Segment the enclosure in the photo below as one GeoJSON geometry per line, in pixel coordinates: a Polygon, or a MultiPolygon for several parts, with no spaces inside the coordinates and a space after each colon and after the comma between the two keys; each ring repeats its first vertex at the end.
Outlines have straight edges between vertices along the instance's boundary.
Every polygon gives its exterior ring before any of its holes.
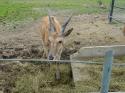
{"type": "MultiPolygon", "coordinates": [[[[111,7],[111,0],[19,0],[0,0],[0,61],[0,92],[3,93],[60,93],[64,93],[98,92],[101,90],[101,84],[103,67],[102,63],[104,62],[104,57],[91,57],[85,58],[78,61],[88,62],[88,64],[75,63],[78,67],[76,68],[81,68],[80,71],[84,77],[80,77],[83,81],[74,82],[74,78],[73,73],[70,56],[74,54],[74,53],[78,53],[80,49],[86,47],[102,46],[125,45],[125,37],[123,33],[124,22],[124,10],[116,9],[114,8],[113,16],[121,19],[118,21],[112,20],[112,23],[109,23],[109,19],[108,19],[111,7]],[[64,61],[58,65],[56,62],[52,65],[51,62],[45,62],[43,63],[36,60],[42,59],[43,53],[43,47],[41,41],[41,37],[39,31],[41,25],[41,21],[42,17],[48,15],[48,9],[50,12],[50,14],[57,17],[61,24],[71,15],[73,15],[71,21],[67,27],[66,30],[72,27],[74,28],[73,32],[69,36],[65,38],[64,48],[61,56],[61,60],[64,61]],[[56,80],[57,65],[59,66],[61,75],[61,80],[56,80]],[[89,64],[89,62],[100,62],[102,65],[93,64],[89,64]],[[7,61],[2,61],[2,59],[10,59],[11,61],[7,61]],[[28,59],[37,59],[33,61],[28,61],[28,59]],[[24,62],[20,61],[26,59],[24,62]],[[70,61],[66,63],[66,60],[70,61]],[[17,59],[12,61],[12,59],[17,59]]],[[[116,66],[112,65],[111,80],[109,90],[110,92],[114,92],[125,91],[125,66],[120,65],[116,66]]],[[[113,63],[120,64],[124,64],[125,55],[114,57],[113,63]]],[[[124,8],[125,0],[115,0],[115,6],[124,8]]],[[[92,54],[91,50],[89,54],[92,54]]]]}

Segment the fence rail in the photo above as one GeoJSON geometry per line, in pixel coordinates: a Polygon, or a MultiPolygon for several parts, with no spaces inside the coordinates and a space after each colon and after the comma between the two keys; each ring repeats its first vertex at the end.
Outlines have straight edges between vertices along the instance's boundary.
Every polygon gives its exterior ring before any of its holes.
{"type": "MultiPolygon", "coordinates": [[[[58,63],[63,63],[61,64],[66,63],[78,63],[87,64],[91,64],[102,65],[105,63],[103,62],[97,62],[89,61],[85,61],[71,60],[53,60],[39,59],[0,59],[0,63],[3,62],[13,62],[17,61],[21,62],[25,63],[23,62],[30,63],[37,63],[41,64],[46,63],[53,63],[57,62],[58,63]]],[[[125,66],[125,63],[114,63],[111,65],[116,66],[125,66]]]]}
{"type": "Polygon", "coordinates": [[[103,63],[104,62],[99,62],[85,61],[80,61],[66,60],[53,60],[39,59],[0,59],[0,62],[6,61],[10,61],[10,62],[14,61],[27,62],[32,62],[36,63],[34,62],[44,63],[48,62],[49,63],[56,63],[54,62],[63,63],[77,63],[90,64],[102,65],[103,63]]]}

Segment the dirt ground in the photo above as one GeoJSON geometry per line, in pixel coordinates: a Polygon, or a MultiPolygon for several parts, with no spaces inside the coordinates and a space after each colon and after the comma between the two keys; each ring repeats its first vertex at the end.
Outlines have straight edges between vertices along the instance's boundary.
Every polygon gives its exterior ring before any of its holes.
{"type": "MultiPolygon", "coordinates": [[[[69,54],[76,52],[80,47],[88,46],[103,45],[112,45],[125,44],[125,37],[122,32],[122,25],[120,26],[116,24],[109,24],[108,22],[107,15],[99,15],[90,14],[92,15],[86,14],[81,15],[73,16],[72,20],[70,24],[67,28],[73,27],[74,29],[74,30],[70,36],[66,38],[65,47],[64,51],[67,51],[68,51],[69,54]]],[[[34,57],[39,58],[37,57],[42,57],[42,49],[41,38],[39,32],[39,28],[41,20],[36,20],[38,21],[24,23],[21,25],[13,25],[15,26],[8,24],[0,25],[0,47],[1,49],[0,54],[2,55],[1,57],[8,55],[16,55],[18,55],[13,57],[18,57],[29,58],[34,57]],[[10,52],[11,50],[11,54],[10,52]],[[16,50],[16,54],[15,52],[16,50]]],[[[64,20],[69,16],[57,16],[57,17],[62,24],[64,20]]],[[[64,52],[64,56],[66,53],[64,52]]]]}
{"type": "MultiPolygon", "coordinates": [[[[107,15],[93,15],[85,14],[81,15],[73,16],[72,20],[67,29],[73,26],[74,30],[70,36],[65,39],[66,40],[65,44],[65,48],[62,54],[62,59],[69,59],[71,54],[77,51],[81,47],[87,46],[104,45],[112,45],[125,44],[125,37],[122,32],[122,24],[121,26],[117,24],[108,24],[107,15]]],[[[32,22],[28,21],[20,25],[16,24],[0,24],[0,58],[41,58],[42,56],[42,49],[41,38],[39,32],[40,20],[39,20],[32,22]]],[[[41,71],[47,70],[43,67],[45,66],[38,66],[30,64],[17,64],[14,63],[10,64],[0,64],[0,91],[4,89],[6,91],[8,91],[4,93],[11,93],[10,91],[16,86],[15,90],[16,92],[14,93],[20,93],[17,91],[21,91],[24,90],[24,92],[27,91],[34,90],[35,92],[31,91],[34,93],[38,93],[40,92],[36,92],[38,88],[32,89],[32,85],[33,87],[35,83],[37,86],[41,85],[46,88],[47,87],[58,83],[59,82],[55,83],[54,78],[52,78],[52,83],[46,85],[46,83],[40,82],[40,84],[37,84],[37,82],[33,83],[34,78],[38,79],[42,77],[45,78],[44,75],[40,75],[40,77],[38,72],[41,71]],[[27,84],[24,83],[28,80],[29,80],[27,84]],[[24,86],[22,87],[20,89],[20,86],[24,86]],[[27,78],[31,78],[32,79],[27,79],[27,78]],[[30,87],[29,89],[29,85],[31,85],[30,87]],[[33,76],[35,75],[36,77],[33,76]],[[7,78],[2,78],[5,77],[7,78]],[[19,82],[18,80],[19,77],[19,82]]],[[[61,85],[60,85],[63,90],[68,88],[72,87],[72,84],[71,85],[67,85],[68,84],[64,82],[61,82],[61,85]],[[63,89],[64,85],[68,86],[64,86],[67,87],[63,89]]],[[[63,23],[64,21],[68,16],[61,16],[59,15],[57,16],[60,22],[63,23]]],[[[62,68],[64,73],[64,77],[69,76],[68,73],[70,72],[64,72],[69,70],[64,70],[67,68],[62,68]]],[[[71,84],[71,77],[65,77],[68,78],[63,81],[69,81],[71,84]]],[[[60,89],[59,91],[58,88],[54,90],[54,93],[59,93],[60,89]]],[[[55,67],[51,67],[54,71],[55,72],[55,67]]],[[[49,90],[45,89],[48,91],[52,91],[53,90],[49,90]]],[[[64,92],[67,93],[71,93],[69,92],[64,92]]],[[[45,93],[49,93],[51,92],[47,92],[45,93]]]]}

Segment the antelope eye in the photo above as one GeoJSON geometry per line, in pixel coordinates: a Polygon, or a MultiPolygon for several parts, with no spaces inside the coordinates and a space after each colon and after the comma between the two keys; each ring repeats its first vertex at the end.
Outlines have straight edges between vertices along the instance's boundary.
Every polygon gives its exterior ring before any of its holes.
{"type": "Polygon", "coordinates": [[[60,43],[62,43],[62,41],[57,42],[60,43]]]}

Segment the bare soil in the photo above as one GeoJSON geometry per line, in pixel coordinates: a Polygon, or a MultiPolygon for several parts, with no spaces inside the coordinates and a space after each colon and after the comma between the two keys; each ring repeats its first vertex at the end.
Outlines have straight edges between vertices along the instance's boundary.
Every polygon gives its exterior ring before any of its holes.
{"type": "MultiPolygon", "coordinates": [[[[73,26],[74,30],[70,36],[65,39],[66,40],[65,44],[65,48],[62,54],[62,59],[69,59],[71,54],[75,52],[80,48],[86,46],[108,45],[112,45],[125,44],[125,37],[122,32],[122,26],[121,26],[114,24],[109,24],[107,19],[107,15],[93,15],[85,14],[81,15],[73,16],[72,20],[70,24],[67,29],[73,26]]],[[[5,23],[4,25],[0,23],[0,58],[41,58],[43,53],[42,50],[41,37],[39,31],[40,21],[42,20],[38,20],[33,22],[27,21],[20,25],[14,24],[5,23]]],[[[0,90],[4,89],[5,93],[11,93],[11,92],[14,86],[16,92],[14,93],[19,93],[20,89],[25,91],[28,89],[29,85],[31,85],[31,91],[34,93],[40,93],[35,91],[39,91],[37,90],[32,89],[32,85],[37,84],[37,83],[32,82],[36,77],[39,81],[41,77],[45,78],[47,77],[42,77],[45,75],[39,75],[39,71],[44,73],[45,70],[49,71],[48,70],[48,65],[46,69],[44,67],[46,66],[37,66],[32,64],[10,63],[5,64],[1,63],[3,64],[0,64],[0,90]],[[24,84],[29,80],[29,84],[24,84]],[[30,77],[32,79],[28,79],[26,79],[30,77]],[[21,89],[20,86],[24,86],[21,89]]],[[[52,85],[52,86],[56,84],[54,78],[51,80],[55,82],[50,82],[50,84],[43,83],[43,82],[37,85],[38,86],[42,84],[42,86],[46,88],[47,87],[52,85]]],[[[68,84],[64,83],[68,81],[72,83],[71,77],[66,77],[67,79],[63,78],[65,79],[64,82],[61,82],[62,86],[61,86],[64,91],[63,86],[68,84]]],[[[68,16],[65,16],[59,15],[57,16],[60,22],[63,23],[64,21],[68,16]]],[[[60,67],[63,69],[62,74],[64,71],[64,77],[69,75],[71,74],[69,70],[65,70],[65,65],[64,67],[60,67]],[[67,72],[65,74],[65,71],[69,71],[67,72]]],[[[59,93],[60,90],[55,89],[53,93],[59,93]]],[[[55,65],[54,67],[50,67],[54,69],[53,76],[55,72],[55,65]]],[[[68,87],[72,87],[72,84],[71,85],[68,87]]],[[[51,73],[53,72],[50,69],[51,73]]],[[[50,78],[49,74],[48,77],[50,78]]],[[[53,90],[48,90],[51,91],[53,90]]]]}
{"type": "MultiPolygon", "coordinates": [[[[75,52],[81,47],[87,46],[108,45],[112,45],[125,44],[125,37],[123,34],[122,30],[122,26],[121,26],[114,24],[109,24],[108,22],[107,15],[99,15],[90,14],[92,15],[86,14],[81,15],[73,16],[72,20],[70,24],[67,28],[73,27],[74,29],[74,30],[70,36],[66,38],[65,47],[63,55],[62,55],[64,59],[69,59],[69,55],[75,52]]],[[[36,20],[38,21],[24,23],[20,25],[12,25],[8,24],[0,25],[1,29],[0,30],[0,49],[1,47],[0,53],[2,58],[6,58],[11,56],[11,58],[15,57],[28,58],[38,58],[42,57],[42,50],[41,37],[39,31],[40,28],[39,28],[41,20],[36,20]]],[[[65,16],[59,15],[61,16],[57,16],[57,17],[62,24],[64,21],[68,16],[65,16]]]]}

